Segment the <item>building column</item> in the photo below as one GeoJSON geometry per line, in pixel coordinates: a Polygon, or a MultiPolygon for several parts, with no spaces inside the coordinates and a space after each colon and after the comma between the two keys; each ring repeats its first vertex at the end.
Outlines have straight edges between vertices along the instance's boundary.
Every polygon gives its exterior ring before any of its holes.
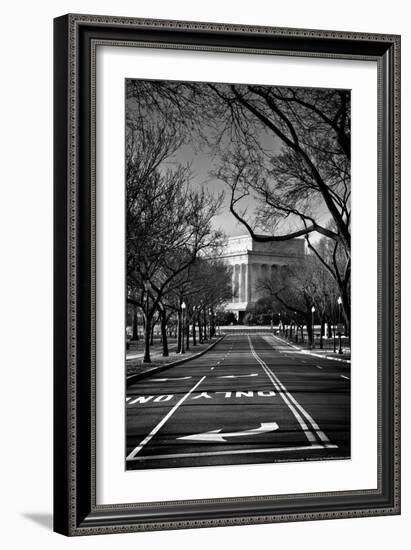
{"type": "Polygon", "coordinates": [[[245,302],[246,300],[246,264],[242,263],[240,266],[240,302],[245,302]]]}
{"type": "Polygon", "coordinates": [[[234,302],[239,302],[240,300],[240,266],[241,265],[237,264],[234,266],[235,270],[235,274],[234,278],[235,282],[235,291],[234,302]]]}
{"type": "Polygon", "coordinates": [[[251,265],[250,265],[247,260],[246,269],[246,301],[248,304],[251,300],[251,265]]]}
{"type": "Polygon", "coordinates": [[[241,302],[242,300],[242,266],[240,263],[238,266],[238,302],[241,302]]]}
{"type": "Polygon", "coordinates": [[[256,264],[252,264],[252,276],[253,282],[252,287],[253,297],[253,301],[256,301],[257,297],[257,284],[260,277],[260,264],[254,263],[256,264]]]}
{"type": "Polygon", "coordinates": [[[235,265],[232,265],[231,268],[231,273],[232,291],[232,301],[234,304],[235,298],[235,265]]]}

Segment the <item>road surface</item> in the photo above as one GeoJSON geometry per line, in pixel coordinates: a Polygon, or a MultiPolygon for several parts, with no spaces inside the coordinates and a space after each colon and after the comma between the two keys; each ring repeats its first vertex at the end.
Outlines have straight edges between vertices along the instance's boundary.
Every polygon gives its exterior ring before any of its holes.
{"type": "Polygon", "coordinates": [[[127,389],[126,404],[126,469],[160,468],[307,460],[346,459],[350,457],[350,368],[348,364],[303,354],[273,335],[228,335],[211,350],[202,356],[138,381],[127,389]]]}

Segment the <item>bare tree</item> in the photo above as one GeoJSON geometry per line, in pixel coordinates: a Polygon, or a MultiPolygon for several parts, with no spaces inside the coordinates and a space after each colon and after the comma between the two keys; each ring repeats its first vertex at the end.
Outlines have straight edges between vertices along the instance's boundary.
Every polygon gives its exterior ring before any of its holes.
{"type": "Polygon", "coordinates": [[[231,190],[230,211],[257,241],[282,241],[304,236],[308,246],[330,272],[339,286],[347,319],[349,318],[350,305],[347,293],[350,277],[350,197],[350,96],[348,90],[297,88],[251,85],[151,81],[143,85],[130,84],[127,90],[129,98],[136,98],[164,120],[171,117],[175,126],[180,121],[187,133],[200,135],[214,157],[213,174],[227,184],[231,190]],[[333,253],[324,257],[316,245],[315,234],[328,238],[335,249],[333,253]],[[243,199],[251,195],[258,201],[258,208],[250,214],[242,207],[243,199]]]}
{"type": "Polygon", "coordinates": [[[338,283],[348,323],[350,307],[349,293],[350,267],[350,223],[351,219],[350,200],[350,107],[349,92],[342,90],[314,90],[245,85],[210,85],[220,103],[226,105],[225,114],[219,106],[217,112],[226,119],[219,127],[218,141],[221,154],[221,165],[213,173],[231,188],[230,211],[257,241],[282,241],[304,236],[308,247],[338,283]],[[241,207],[243,199],[251,195],[258,201],[258,209],[250,215],[241,207]],[[330,245],[317,247],[318,239],[311,238],[316,234],[328,238],[330,245]],[[234,135],[236,139],[231,147],[227,147],[228,140],[234,135]]]}
{"type": "Polygon", "coordinates": [[[126,226],[127,250],[127,278],[130,303],[138,303],[142,310],[145,318],[145,361],[150,361],[149,344],[153,315],[157,312],[163,317],[163,297],[172,290],[174,281],[194,262],[200,253],[216,249],[220,246],[221,234],[213,229],[211,221],[217,212],[221,203],[221,197],[214,197],[202,189],[193,189],[190,183],[191,175],[189,166],[178,164],[169,168],[164,164],[183,143],[182,133],[163,126],[161,121],[156,123],[143,117],[139,117],[129,122],[126,135],[126,171],[127,199],[126,206],[127,222],[126,226]]]}
{"type": "Polygon", "coordinates": [[[310,255],[305,258],[303,265],[285,266],[275,275],[268,279],[258,281],[258,287],[264,297],[272,299],[272,308],[287,311],[289,316],[300,327],[299,318],[306,324],[310,342],[313,338],[312,327],[312,317],[311,308],[315,306],[315,314],[321,325],[321,334],[323,334],[323,328],[326,321],[330,324],[336,322],[335,313],[339,290],[335,280],[314,255],[310,255]]]}

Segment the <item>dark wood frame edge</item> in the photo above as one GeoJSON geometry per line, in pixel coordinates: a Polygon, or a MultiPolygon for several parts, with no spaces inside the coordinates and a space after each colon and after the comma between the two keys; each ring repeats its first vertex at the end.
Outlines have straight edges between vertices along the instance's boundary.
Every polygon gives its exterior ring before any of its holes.
{"type": "Polygon", "coordinates": [[[66,15],[55,20],[54,67],[54,319],[54,530],[65,535],[77,535],[321,519],[396,514],[400,513],[400,379],[400,237],[399,233],[400,191],[400,36],[259,27],[78,15],[66,15]],[[379,274],[381,278],[379,301],[380,360],[384,366],[380,374],[380,485],[378,490],[228,499],[105,506],[96,506],[93,434],[93,416],[94,382],[92,373],[94,337],[93,328],[93,243],[95,243],[91,159],[91,70],[92,40],[174,44],[190,49],[203,48],[261,50],[293,55],[374,59],[379,65],[379,274]]]}

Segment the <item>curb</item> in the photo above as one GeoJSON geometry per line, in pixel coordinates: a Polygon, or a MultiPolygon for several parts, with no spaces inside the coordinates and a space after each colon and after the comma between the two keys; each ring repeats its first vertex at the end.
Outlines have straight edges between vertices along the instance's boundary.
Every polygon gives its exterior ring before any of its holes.
{"type": "Polygon", "coordinates": [[[155,367],[144,372],[131,375],[126,378],[126,386],[127,388],[135,382],[139,380],[147,377],[158,372],[162,372],[163,371],[191,360],[197,358],[201,356],[213,348],[221,341],[224,339],[225,335],[224,335],[210,345],[205,349],[195,354],[161,366],[155,367]]]}
{"type": "Polygon", "coordinates": [[[351,364],[351,360],[349,359],[343,359],[326,355],[322,355],[313,353],[305,350],[301,350],[301,354],[302,353],[316,357],[320,358],[324,358],[328,360],[331,360],[339,362],[347,363],[351,364]]]}
{"type": "Polygon", "coordinates": [[[343,359],[326,355],[322,355],[314,353],[296,346],[288,342],[288,341],[277,335],[271,335],[276,338],[277,338],[291,347],[297,350],[302,353],[319,358],[336,361],[339,362],[351,364],[351,359],[343,359]]]}

